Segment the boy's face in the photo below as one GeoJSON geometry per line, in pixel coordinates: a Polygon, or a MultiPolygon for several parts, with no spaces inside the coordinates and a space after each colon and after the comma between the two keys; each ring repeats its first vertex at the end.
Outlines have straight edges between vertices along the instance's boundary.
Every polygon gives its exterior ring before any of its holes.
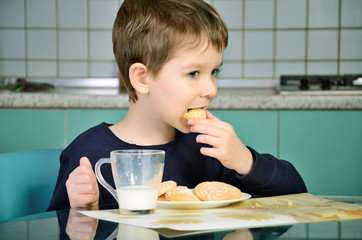
{"type": "Polygon", "coordinates": [[[190,133],[190,128],[186,120],[183,116],[190,108],[207,108],[217,93],[217,87],[216,76],[222,64],[222,59],[224,51],[218,52],[214,46],[203,43],[200,47],[192,48],[180,48],[169,61],[164,64],[160,71],[150,82],[150,99],[152,107],[161,121],[185,133],[190,133]]]}

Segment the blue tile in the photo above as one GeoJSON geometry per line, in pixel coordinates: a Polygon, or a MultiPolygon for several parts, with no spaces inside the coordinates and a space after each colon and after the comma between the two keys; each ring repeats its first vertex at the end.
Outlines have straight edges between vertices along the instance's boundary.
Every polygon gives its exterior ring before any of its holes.
{"type": "Polygon", "coordinates": [[[245,28],[273,28],[274,26],[274,1],[266,0],[257,0],[259,1],[251,0],[246,0],[245,3],[245,28]]]}
{"type": "Polygon", "coordinates": [[[319,60],[327,59],[334,60],[338,58],[338,31],[336,30],[310,30],[308,34],[308,59],[319,60]]]}
{"type": "Polygon", "coordinates": [[[340,58],[343,59],[362,59],[362,30],[341,30],[341,35],[340,58]]]}
{"type": "Polygon", "coordinates": [[[244,49],[245,53],[244,58],[245,56],[245,60],[272,60],[273,58],[273,31],[265,30],[267,31],[245,31],[245,45],[244,49]]]}
{"type": "Polygon", "coordinates": [[[276,20],[277,28],[305,28],[306,26],[306,7],[307,5],[306,0],[277,0],[277,10],[276,14],[277,22],[276,20]]]}
{"type": "Polygon", "coordinates": [[[314,1],[309,1],[309,14],[308,23],[309,27],[313,28],[328,27],[332,27],[337,28],[338,26],[339,10],[339,1],[337,0],[312,0],[314,1]]]}
{"type": "Polygon", "coordinates": [[[341,26],[344,27],[362,27],[362,1],[360,0],[342,0],[341,9],[341,26]]]}

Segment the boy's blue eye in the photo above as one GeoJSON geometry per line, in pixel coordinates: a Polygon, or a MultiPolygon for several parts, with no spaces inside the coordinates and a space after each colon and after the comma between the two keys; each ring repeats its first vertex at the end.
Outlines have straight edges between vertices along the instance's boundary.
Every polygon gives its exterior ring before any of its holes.
{"type": "Polygon", "coordinates": [[[214,69],[213,71],[212,69],[211,75],[213,76],[217,76],[220,71],[219,69],[214,69]]]}
{"type": "Polygon", "coordinates": [[[196,71],[186,74],[191,78],[196,78],[197,77],[199,73],[196,71]]]}

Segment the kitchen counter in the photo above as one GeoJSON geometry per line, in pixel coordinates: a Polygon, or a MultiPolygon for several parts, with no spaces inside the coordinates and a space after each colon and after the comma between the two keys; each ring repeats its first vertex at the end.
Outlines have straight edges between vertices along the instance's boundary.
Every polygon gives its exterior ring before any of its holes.
{"type": "MultiPolygon", "coordinates": [[[[304,110],[322,109],[333,110],[341,110],[362,109],[362,93],[347,94],[343,93],[331,94],[319,95],[299,94],[301,93],[283,95],[277,93],[276,89],[266,89],[234,88],[236,89],[220,88],[217,96],[209,107],[211,109],[226,109],[230,110],[234,109],[259,110],[297,109],[304,110]]],[[[124,109],[128,107],[128,95],[124,93],[119,94],[101,89],[80,90],[75,88],[59,89],[50,91],[33,93],[27,92],[18,93],[7,90],[0,91],[0,108],[34,108],[57,109],[82,108],[124,109]]]]}

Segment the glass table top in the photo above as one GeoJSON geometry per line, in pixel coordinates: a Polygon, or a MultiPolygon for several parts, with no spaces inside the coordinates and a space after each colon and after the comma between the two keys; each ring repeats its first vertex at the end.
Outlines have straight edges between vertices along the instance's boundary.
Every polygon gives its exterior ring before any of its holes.
{"type": "MultiPolygon", "coordinates": [[[[362,220],[352,220],[307,223],[301,223],[290,225],[246,229],[244,228],[225,230],[202,232],[196,232],[178,231],[167,229],[157,229],[157,231],[151,229],[143,228],[121,223],[111,222],[83,216],[75,209],[56,211],[36,214],[0,223],[0,239],[124,239],[128,240],[135,239],[149,239],[153,240],[174,239],[209,240],[237,240],[260,239],[293,239],[297,240],[306,239],[343,239],[347,240],[356,239],[362,239],[362,220]]],[[[360,204],[360,201],[355,202],[356,198],[351,202],[360,204]]],[[[341,199],[345,201],[349,199],[341,199]]]]}

